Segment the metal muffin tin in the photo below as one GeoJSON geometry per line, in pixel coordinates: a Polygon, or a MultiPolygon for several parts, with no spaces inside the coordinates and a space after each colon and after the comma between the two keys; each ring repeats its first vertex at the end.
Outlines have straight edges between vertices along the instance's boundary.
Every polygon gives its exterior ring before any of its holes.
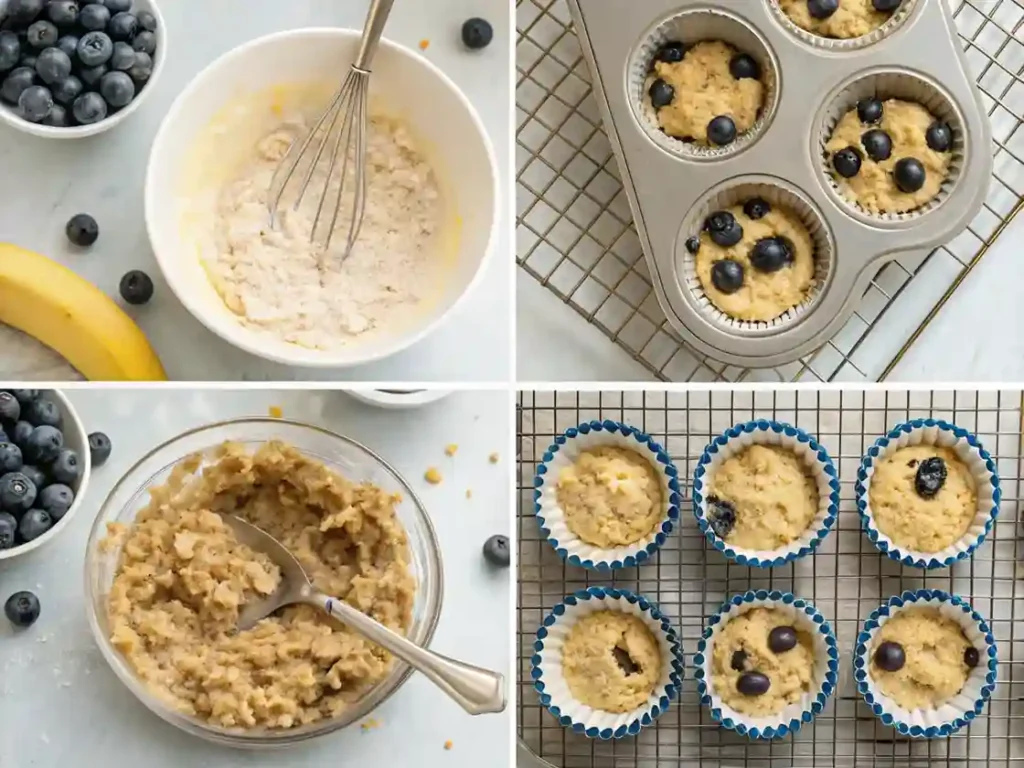
{"type": "Polygon", "coordinates": [[[965,228],[983,205],[992,171],[991,130],[945,5],[931,0],[907,0],[891,21],[858,43],[813,38],[786,22],[774,0],[650,0],[630,4],[619,0],[567,0],[627,194],[658,299],[672,326],[696,349],[726,363],[748,367],[786,365],[822,346],[845,325],[874,274],[887,262],[908,251],[925,251],[948,241],[965,228]],[[713,306],[696,284],[686,242],[705,208],[738,187],[755,190],[777,186],[788,203],[804,199],[796,213],[807,221],[817,220],[832,251],[820,255],[828,262],[818,265],[816,286],[808,300],[776,321],[757,323],[734,321],[713,306]],[[822,148],[838,116],[865,94],[919,101],[953,126],[955,137],[950,177],[936,200],[905,215],[874,215],[843,199],[829,173],[822,148]],[[733,149],[699,152],[652,129],[643,98],[643,76],[658,41],[675,28],[686,43],[719,38],[754,56],[774,80],[774,99],[769,97],[761,123],[733,149]]]}

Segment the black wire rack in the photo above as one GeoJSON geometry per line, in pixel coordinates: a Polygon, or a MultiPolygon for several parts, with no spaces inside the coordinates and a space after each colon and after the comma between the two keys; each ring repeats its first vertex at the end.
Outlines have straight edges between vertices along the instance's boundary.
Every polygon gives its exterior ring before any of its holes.
{"type": "Polygon", "coordinates": [[[847,324],[820,350],[795,363],[771,369],[736,368],[707,357],[686,346],[666,318],[657,301],[612,150],[603,130],[597,105],[591,93],[590,77],[564,0],[517,0],[516,164],[517,170],[517,261],[522,270],[602,332],[657,379],[672,381],[883,381],[1024,206],[1024,0],[923,0],[948,4],[993,127],[994,172],[985,205],[968,229],[948,244],[929,253],[907,254],[884,266],[872,280],[847,324]]]}
{"type": "Polygon", "coordinates": [[[518,397],[518,649],[517,722],[521,743],[535,756],[556,768],[629,768],[825,766],[1024,766],[1024,580],[1018,561],[1024,554],[1024,537],[1018,531],[1019,484],[1024,468],[1021,439],[1022,391],[872,391],[850,390],[712,391],[692,390],[679,392],[524,392],[518,397]],[[529,678],[529,661],[535,634],[545,614],[568,593],[593,585],[615,585],[643,594],[658,604],[681,634],[687,667],[681,698],[658,721],[635,738],[601,742],[568,732],[542,706],[529,678]],[[532,491],[536,465],[557,434],[584,421],[606,418],[622,421],[648,432],[670,453],[680,473],[685,498],[679,527],[649,564],[608,576],[565,565],[541,537],[533,512],[532,491]],[[735,565],[707,546],[690,513],[690,479],[705,445],[731,425],[757,417],[793,423],[814,435],[832,455],[841,479],[841,510],[837,525],[814,554],[782,568],[754,569],[735,565]],[[943,418],[975,433],[998,464],[1004,494],[999,518],[990,536],[971,559],[949,569],[927,572],[901,566],[879,553],[861,531],[854,501],[855,473],[868,446],[899,422],[922,417],[943,418]],[[811,600],[833,625],[840,645],[840,684],[821,715],[790,738],[772,742],[754,742],[717,726],[698,699],[691,661],[706,620],[733,594],[759,588],[784,590],[811,600]],[[852,679],[852,645],[862,621],[890,595],[921,588],[941,589],[964,596],[992,625],[1000,657],[997,689],[983,715],[951,738],[927,740],[904,738],[875,718],[859,696],[852,679]]]}

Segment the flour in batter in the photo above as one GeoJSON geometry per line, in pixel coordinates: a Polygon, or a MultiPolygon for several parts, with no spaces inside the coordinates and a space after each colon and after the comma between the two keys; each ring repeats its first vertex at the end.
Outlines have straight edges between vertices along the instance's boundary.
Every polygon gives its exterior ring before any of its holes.
{"type": "Polygon", "coordinates": [[[868,34],[886,23],[900,6],[900,0],[885,2],[881,0],[839,0],[832,12],[828,13],[832,6],[828,3],[815,0],[777,0],[783,11],[796,25],[808,31],[823,37],[842,39],[856,38],[868,34]],[[885,12],[878,10],[876,6],[888,8],[885,12]]]}

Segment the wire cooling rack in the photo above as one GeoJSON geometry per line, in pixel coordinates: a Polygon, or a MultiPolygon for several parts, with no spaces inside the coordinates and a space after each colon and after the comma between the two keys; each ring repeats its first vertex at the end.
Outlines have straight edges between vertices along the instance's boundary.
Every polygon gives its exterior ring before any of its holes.
{"type": "Polygon", "coordinates": [[[883,267],[869,285],[854,315],[827,345],[798,362],[775,369],[752,370],[727,366],[687,347],[668,322],[657,301],[613,155],[592,96],[589,76],[564,0],[517,0],[517,260],[522,269],[599,329],[657,378],[674,381],[740,380],[883,381],[1024,205],[1024,0],[947,0],[993,125],[995,169],[985,206],[966,231],[952,242],[928,254],[905,256],[883,267]]]}
{"type": "Polygon", "coordinates": [[[749,391],[718,390],[671,393],[521,393],[519,406],[518,681],[517,719],[521,741],[531,753],[558,768],[631,768],[823,766],[1021,766],[1024,762],[1024,580],[1016,565],[1024,553],[1024,537],[1018,533],[1019,482],[1024,465],[1021,442],[1022,392],[1014,391],[973,392],[749,391]],[[656,601],[680,633],[687,666],[681,698],[658,721],[635,738],[601,742],[568,732],[542,707],[530,681],[529,660],[535,635],[544,615],[567,594],[588,586],[610,584],[635,591],[656,601]],[[617,571],[609,578],[564,564],[541,537],[532,509],[532,488],[536,465],[557,434],[584,421],[607,418],[626,422],[648,432],[669,451],[678,468],[685,499],[680,526],[648,565],[617,571]],[[736,566],[707,546],[689,511],[689,483],[705,445],[729,426],[757,417],[790,422],[810,432],[828,449],[841,479],[841,511],[836,525],[816,553],[784,567],[764,570],[736,566]],[[880,554],[860,531],[854,500],[854,479],[862,456],[875,439],[900,421],[927,416],[946,419],[974,432],[997,461],[1004,494],[1000,516],[991,534],[972,559],[945,570],[926,572],[903,567],[880,554]],[[814,723],[778,742],[756,743],[720,728],[699,703],[691,660],[706,621],[729,595],[760,588],[786,590],[811,600],[833,624],[840,646],[840,685],[814,723]],[[963,595],[992,625],[999,653],[998,685],[984,714],[962,731],[946,739],[916,740],[902,737],[876,719],[857,693],[852,677],[851,648],[863,619],[891,595],[920,588],[936,588],[963,595]]]}

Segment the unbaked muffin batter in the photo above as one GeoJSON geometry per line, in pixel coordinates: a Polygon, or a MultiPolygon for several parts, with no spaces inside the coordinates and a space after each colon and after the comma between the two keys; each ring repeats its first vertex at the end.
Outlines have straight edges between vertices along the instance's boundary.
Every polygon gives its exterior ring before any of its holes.
{"type": "Polygon", "coordinates": [[[882,101],[880,121],[864,122],[855,107],[840,119],[826,145],[830,170],[844,196],[870,212],[895,213],[909,212],[936,198],[949,174],[952,155],[950,150],[952,134],[949,126],[942,124],[922,105],[896,99],[882,101]],[[898,184],[898,163],[904,160],[916,161],[924,171],[923,183],[918,190],[908,191],[898,184]],[[892,146],[889,157],[880,160],[872,159],[864,138],[873,130],[883,131],[892,146]],[[846,178],[838,169],[836,153],[851,149],[859,155],[860,167],[856,174],[846,178]],[[949,147],[929,140],[929,131],[939,124],[950,140],[949,147]],[[930,144],[945,149],[937,151],[930,144]]]}
{"type": "Polygon", "coordinates": [[[107,605],[111,641],[149,691],[177,711],[227,728],[288,728],[338,716],[390,673],[391,654],[318,610],[304,605],[288,607],[244,632],[234,632],[242,606],[273,593],[282,579],[279,569],[266,556],[240,544],[220,514],[237,514],[277,538],[296,556],[318,590],[341,599],[403,635],[410,625],[416,585],[410,571],[407,535],[394,511],[398,498],[369,483],[353,483],[287,445],[269,441],[250,454],[242,444],[225,443],[206,467],[196,455],[175,466],[166,484],[151,489],[151,499],[130,527],[112,523],[103,548],[122,546],[107,605]]]}
{"type": "Polygon", "coordinates": [[[888,620],[877,632],[871,649],[870,675],[880,690],[906,710],[938,708],[963,689],[971,668],[965,661],[965,654],[971,647],[959,624],[932,607],[905,609],[888,620]],[[876,654],[880,646],[886,642],[897,643],[902,649],[905,659],[899,670],[888,671],[879,666],[876,654]]]}
{"type": "Polygon", "coordinates": [[[762,607],[757,607],[730,620],[716,635],[712,659],[712,681],[714,691],[726,705],[743,714],[756,717],[776,714],[787,706],[796,702],[812,688],[814,674],[814,652],[812,638],[805,632],[794,627],[790,618],[780,611],[762,607]],[[796,641],[794,646],[781,652],[773,651],[770,644],[771,631],[782,626],[792,629],[796,641]],[[770,684],[766,692],[756,695],[741,693],[741,678],[752,673],[766,676],[770,684]]]}
{"type": "Polygon", "coordinates": [[[635,451],[616,446],[600,446],[582,452],[571,465],[560,470],[556,487],[556,499],[564,514],[567,527],[583,541],[598,547],[614,547],[632,544],[650,535],[664,515],[662,486],[659,475],[649,461],[635,451]]]}
{"type": "Polygon", "coordinates": [[[773,550],[788,544],[802,535],[817,515],[819,497],[816,484],[808,469],[794,453],[777,446],[755,444],[722,462],[709,481],[708,514],[713,530],[730,545],[755,550],[773,550]]]}
{"type": "Polygon", "coordinates": [[[742,204],[724,211],[732,220],[732,226],[742,229],[742,236],[734,245],[721,246],[715,241],[732,242],[738,234],[730,239],[714,232],[714,223],[723,212],[717,212],[708,219],[697,241],[691,238],[686,247],[692,249],[696,244],[695,264],[697,276],[704,292],[715,306],[730,317],[746,321],[770,321],[804,302],[815,284],[814,243],[806,227],[792,211],[756,200],[763,207],[747,208],[756,215],[768,210],[756,220],[746,213],[742,204]],[[782,262],[761,262],[755,249],[764,247],[763,241],[776,240],[786,252],[782,262]],[[733,262],[727,265],[715,265],[723,261],[733,262]]]}
{"type": "Polygon", "coordinates": [[[583,617],[571,629],[563,647],[562,664],[564,677],[573,696],[579,701],[595,709],[615,713],[628,712],[644,704],[655,690],[662,673],[662,659],[658,642],[644,622],[634,615],[611,611],[599,611],[583,617]]]}
{"type": "Polygon", "coordinates": [[[781,8],[796,25],[819,36],[841,39],[855,38],[868,34],[881,26],[891,18],[892,12],[881,12],[875,9],[873,0],[839,0],[838,7],[833,14],[825,18],[817,18],[810,13],[808,0],[778,0],[781,8]]]}
{"type": "Polygon", "coordinates": [[[976,513],[977,505],[976,483],[968,468],[951,449],[927,445],[919,445],[901,448],[877,462],[870,486],[869,499],[876,527],[900,547],[916,552],[933,553],[949,547],[966,533],[976,513]],[[946,472],[940,483],[937,477],[932,481],[939,486],[933,495],[926,485],[924,495],[920,492],[918,476],[936,463],[937,458],[946,472]]]}

